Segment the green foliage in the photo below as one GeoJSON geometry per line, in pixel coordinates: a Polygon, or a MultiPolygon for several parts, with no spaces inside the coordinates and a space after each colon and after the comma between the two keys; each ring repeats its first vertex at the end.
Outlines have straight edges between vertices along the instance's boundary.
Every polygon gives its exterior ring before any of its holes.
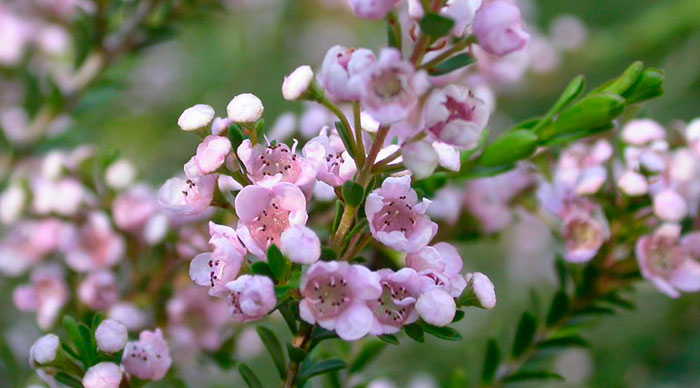
{"type": "Polygon", "coordinates": [[[291,275],[291,261],[284,257],[278,247],[274,243],[268,248],[267,255],[268,263],[269,267],[274,279],[279,283],[284,284],[288,280],[291,275]]]}
{"type": "Polygon", "coordinates": [[[370,362],[380,355],[382,350],[386,347],[387,343],[382,341],[369,341],[362,347],[350,365],[349,370],[350,373],[355,373],[360,371],[366,367],[370,362]]]}
{"type": "Polygon", "coordinates": [[[344,361],[337,359],[331,359],[318,362],[313,361],[308,358],[302,365],[301,369],[297,378],[297,382],[302,383],[312,377],[322,374],[346,368],[347,367],[344,361]]]}
{"type": "Polygon", "coordinates": [[[256,374],[245,364],[241,363],[238,368],[240,374],[245,382],[249,388],[263,388],[263,386],[256,374]]]}
{"type": "Polygon", "coordinates": [[[547,315],[546,322],[548,326],[558,322],[563,319],[568,312],[569,308],[569,300],[568,296],[565,291],[559,290],[554,296],[547,315]]]}
{"type": "Polygon", "coordinates": [[[418,22],[421,29],[421,32],[430,37],[432,42],[448,34],[453,27],[455,22],[452,19],[433,12],[429,12],[418,22]]]}
{"type": "Polygon", "coordinates": [[[518,326],[513,344],[512,352],[512,356],[516,358],[520,356],[530,347],[534,340],[537,327],[536,319],[533,314],[529,312],[524,312],[521,318],[518,326]]]}
{"type": "Polygon", "coordinates": [[[530,130],[523,130],[508,131],[488,145],[487,145],[478,161],[479,165],[487,167],[495,167],[514,164],[513,163],[526,158],[533,154],[536,149],[538,140],[538,136],[530,130]]]}
{"type": "Polygon", "coordinates": [[[487,343],[481,377],[482,381],[486,383],[493,381],[495,374],[500,363],[501,358],[500,351],[497,341],[494,339],[490,339],[487,343]]]}
{"type": "Polygon", "coordinates": [[[269,329],[263,326],[257,326],[256,330],[260,338],[271,357],[281,379],[285,378],[287,373],[286,362],[280,341],[279,341],[274,333],[269,329]]]}
{"type": "Polygon", "coordinates": [[[417,342],[422,343],[425,341],[424,335],[424,331],[420,324],[416,323],[412,323],[414,324],[406,325],[402,328],[407,336],[417,342]]]}
{"type": "Polygon", "coordinates": [[[474,63],[474,58],[467,53],[462,53],[455,55],[433,67],[428,70],[429,74],[432,76],[438,76],[447,74],[467,66],[474,63]]]}
{"type": "Polygon", "coordinates": [[[553,372],[546,371],[542,370],[536,370],[534,371],[520,371],[504,379],[505,382],[517,382],[537,380],[553,380],[564,381],[565,379],[560,375],[553,372]]]}
{"type": "Polygon", "coordinates": [[[441,339],[451,341],[458,341],[462,339],[462,337],[460,333],[454,329],[449,327],[440,327],[428,324],[422,320],[420,324],[424,332],[441,339]]]}
{"type": "Polygon", "coordinates": [[[364,200],[364,194],[365,194],[363,186],[353,181],[348,180],[343,184],[342,189],[342,194],[346,204],[351,207],[357,207],[361,205],[364,200]]]}

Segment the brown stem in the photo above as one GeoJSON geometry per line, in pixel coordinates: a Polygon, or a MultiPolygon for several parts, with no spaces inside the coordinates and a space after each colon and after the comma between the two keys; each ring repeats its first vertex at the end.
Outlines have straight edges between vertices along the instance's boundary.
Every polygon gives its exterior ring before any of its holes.
{"type": "MultiPolygon", "coordinates": [[[[295,348],[303,350],[307,352],[311,343],[310,339],[316,326],[303,325],[301,331],[294,338],[291,345],[295,348]]],[[[286,377],[282,384],[282,388],[296,388],[297,384],[296,380],[301,366],[299,362],[290,360],[286,377]]]]}

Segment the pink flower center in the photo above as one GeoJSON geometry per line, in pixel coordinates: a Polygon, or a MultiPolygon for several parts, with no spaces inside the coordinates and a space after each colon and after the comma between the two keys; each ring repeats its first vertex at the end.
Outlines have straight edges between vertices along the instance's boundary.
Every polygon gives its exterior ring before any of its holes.
{"type": "Polygon", "coordinates": [[[398,69],[391,69],[374,76],[371,90],[375,96],[382,100],[390,100],[398,98],[401,99],[406,95],[406,79],[400,74],[398,69]]]}
{"type": "Polygon", "coordinates": [[[290,226],[289,219],[290,211],[282,208],[273,200],[248,226],[251,234],[253,238],[260,247],[267,248],[273,243],[279,245],[281,234],[290,226]]]}
{"type": "Polygon", "coordinates": [[[383,231],[388,232],[399,231],[409,235],[415,230],[416,220],[418,216],[411,206],[405,201],[406,197],[403,196],[386,202],[373,221],[373,225],[377,231],[383,231]]]}
{"type": "Polygon", "coordinates": [[[564,236],[567,240],[569,246],[579,249],[597,249],[600,245],[602,241],[602,234],[600,230],[588,220],[584,219],[574,219],[567,223],[564,236]]]}
{"type": "Polygon", "coordinates": [[[251,172],[256,180],[261,180],[267,177],[271,177],[281,173],[283,177],[283,181],[290,182],[295,182],[301,173],[301,167],[299,163],[297,155],[292,152],[286,144],[275,144],[267,147],[263,153],[259,155],[255,161],[255,167],[251,172]]]}
{"type": "Polygon", "coordinates": [[[378,320],[385,324],[401,324],[406,318],[412,307],[410,306],[398,306],[395,301],[399,301],[409,296],[405,287],[391,284],[385,281],[381,283],[383,292],[380,297],[375,301],[370,302],[370,306],[378,320]]]}
{"type": "MultiPolygon", "coordinates": [[[[476,107],[474,104],[464,103],[460,102],[449,96],[447,96],[447,101],[443,104],[448,111],[449,114],[446,120],[439,122],[427,129],[437,137],[440,137],[442,131],[447,124],[454,120],[458,119],[463,120],[468,122],[473,120],[473,113],[476,107]]],[[[472,96],[471,91],[469,96],[472,96]]]]}
{"type": "Polygon", "coordinates": [[[347,72],[352,55],[352,54],[357,50],[353,48],[349,48],[337,54],[337,58],[338,64],[340,64],[347,72]]]}
{"type": "Polygon", "coordinates": [[[340,314],[350,305],[351,299],[351,291],[348,286],[346,279],[340,275],[336,274],[330,274],[325,278],[312,280],[307,287],[305,294],[306,299],[310,301],[317,316],[320,320],[332,318],[340,314]]]}
{"type": "Polygon", "coordinates": [[[211,259],[208,263],[210,270],[210,286],[213,287],[218,284],[223,280],[223,273],[226,266],[218,259],[211,259]]]}
{"type": "Polygon", "coordinates": [[[651,270],[656,274],[664,276],[669,274],[681,265],[687,255],[684,249],[677,245],[674,240],[658,238],[652,241],[649,247],[648,263],[651,270]]]}
{"type": "Polygon", "coordinates": [[[342,156],[342,151],[335,154],[331,153],[327,154],[325,158],[329,172],[335,175],[339,175],[340,166],[345,162],[342,156]]]}
{"type": "Polygon", "coordinates": [[[244,313],[243,312],[240,305],[240,300],[241,292],[230,292],[227,297],[227,301],[229,308],[230,306],[230,311],[231,315],[241,315],[244,313]]]}

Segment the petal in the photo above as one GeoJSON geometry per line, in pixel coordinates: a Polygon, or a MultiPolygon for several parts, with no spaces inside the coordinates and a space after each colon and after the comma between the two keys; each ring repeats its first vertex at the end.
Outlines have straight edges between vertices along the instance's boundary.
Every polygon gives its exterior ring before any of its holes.
{"type": "Polygon", "coordinates": [[[189,271],[191,279],[197,284],[201,286],[210,286],[211,279],[210,278],[211,268],[208,263],[215,258],[212,253],[207,252],[198,254],[191,262],[189,271]]]}
{"type": "Polygon", "coordinates": [[[352,341],[357,340],[367,335],[372,325],[374,317],[371,311],[365,304],[353,304],[345,310],[341,316],[337,320],[335,326],[336,332],[340,338],[346,341],[352,341]]]}

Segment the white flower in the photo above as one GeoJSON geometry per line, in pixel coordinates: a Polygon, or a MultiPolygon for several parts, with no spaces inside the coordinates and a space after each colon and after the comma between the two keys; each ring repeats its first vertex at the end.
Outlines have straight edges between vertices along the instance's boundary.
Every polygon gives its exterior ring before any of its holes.
{"type": "Polygon", "coordinates": [[[227,106],[227,117],[237,123],[252,123],[258,121],[262,116],[264,109],[262,102],[257,96],[249,93],[244,93],[236,96],[231,100],[227,106]]]}
{"type": "Polygon", "coordinates": [[[285,77],[282,88],[282,92],[285,99],[291,101],[300,99],[309,89],[314,78],[314,74],[310,66],[306,65],[297,68],[289,75],[285,77]]]}
{"type": "Polygon", "coordinates": [[[184,131],[192,131],[197,130],[206,126],[211,122],[214,117],[215,111],[211,106],[204,104],[197,104],[185,110],[178,119],[178,124],[184,131]]]}

